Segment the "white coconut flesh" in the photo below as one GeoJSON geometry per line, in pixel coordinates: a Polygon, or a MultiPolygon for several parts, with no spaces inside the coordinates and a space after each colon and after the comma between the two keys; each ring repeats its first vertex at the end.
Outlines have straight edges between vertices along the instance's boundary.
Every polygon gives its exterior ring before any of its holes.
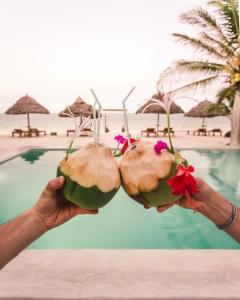
{"type": "Polygon", "coordinates": [[[94,186],[98,187],[102,192],[106,193],[119,188],[121,183],[119,169],[116,161],[112,154],[111,149],[105,145],[99,144],[89,144],[84,147],[69,155],[67,161],[64,159],[60,162],[59,166],[61,171],[64,175],[69,176],[71,180],[86,188],[90,188],[94,186]]]}
{"type": "Polygon", "coordinates": [[[125,152],[123,157],[120,163],[120,170],[123,183],[124,187],[128,194],[133,196],[138,194],[142,192],[149,192],[157,188],[160,180],[166,178],[169,174],[171,170],[173,164],[175,160],[175,155],[166,150],[162,150],[160,154],[156,154],[153,144],[148,142],[139,141],[134,149],[128,150],[125,152]]]}

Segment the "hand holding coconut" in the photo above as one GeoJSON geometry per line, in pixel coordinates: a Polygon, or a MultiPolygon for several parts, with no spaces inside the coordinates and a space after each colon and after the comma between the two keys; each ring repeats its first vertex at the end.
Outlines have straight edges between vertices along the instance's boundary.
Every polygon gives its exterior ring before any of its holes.
{"type": "Polygon", "coordinates": [[[188,166],[187,161],[174,149],[171,138],[170,131],[170,110],[174,100],[171,92],[164,94],[162,102],[152,98],[151,104],[147,105],[143,112],[151,105],[160,106],[167,112],[167,124],[168,130],[169,146],[164,141],[159,141],[154,145],[150,143],[139,140],[132,139],[129,133],[125,103],[123,101],[123,107],[125,124],[127,135],[127,139],[119,135],[114,138],[118,141],[118,146],[114,156],[119,156],[123,155],[120,165],[120,170],[123,187],[130,197],[142,204],[145,208],[154,207],[161,207],[166,205],[170,206],[183,197],[187,197],[190,206],[194,209],[194,204],[191,198],[197,191],[195,178],[190,174],[195,170],[192,166],[188,166]],[[123,144],[122,149],[119,149],[120,144],[123,144]]]}
{"type": "Polygon", "coordinates": [[[31,213],[36,221],[40,224],[41,223],[44,231],[48,230],[63,224],[64,223],[77,215],[93,214],[97,214],[99,210],[89,210],[80,208],[67,200],[59,191],[64,185],[64,178],[65,177],[61,176],[57,178],[49,181],[47,185],[44,189],[39,199],[31,210],[31,213]]]}
{"type": "Polygon", "coordinates": [[[57,173],[59,177],[62,174],[65,178],[65,184],[62,192],[65,198],[81,208],[95,210],[103,207],[111,200],[118,190],[121,184],[120,176],[117,163],[109,147],[101,144],[90,144],[69,155],[68,160],[64,159],[60,162],[57,173]]]}
{"type": "Polygon", "coordinates": [[[197,193],[196,182],[194,178],[191,174],[194,170],[193,166],[188,166],[186,160],[180,156],[180,154],[176,152],[172,153],[165,142],[159,141],[154,145],[150,142],[139,141],[131,139],[133,142],[131,151],[126,149],[127,140],[120,151],[115,156],[124,155],[120,163],[120,170],[123,187],[129,196],[141,204],[146,208],[153,207],[161,207],[167,205],[171,205],[183,197],[188,198],[188,205],[192,208],[194,208],[194,204],[191,198],[191,196],[197,193]]]}

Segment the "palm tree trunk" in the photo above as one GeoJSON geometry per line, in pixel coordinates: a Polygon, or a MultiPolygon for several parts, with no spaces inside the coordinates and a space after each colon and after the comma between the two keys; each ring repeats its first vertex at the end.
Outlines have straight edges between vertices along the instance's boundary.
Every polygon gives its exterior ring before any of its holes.
{"type": "Polygon", "coordinates": [[[235,95],[234,104],[232,109],[231,124],[231,146],[240,146],[240,91],[237,91],[235,95]]]}

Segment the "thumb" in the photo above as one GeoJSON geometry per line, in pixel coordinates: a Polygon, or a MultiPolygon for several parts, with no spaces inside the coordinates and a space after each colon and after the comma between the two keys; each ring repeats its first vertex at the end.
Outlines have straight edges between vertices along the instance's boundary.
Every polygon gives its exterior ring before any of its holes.
{"type": "Polygon", "coordinates": [[[43,193],[44,196],[51,196],[55,195],[55,192],[62,187],[63,187],[64,182],[64,178],[65,177],[61,176],[60,177],[50,180],[44,190],[43,193]]]}

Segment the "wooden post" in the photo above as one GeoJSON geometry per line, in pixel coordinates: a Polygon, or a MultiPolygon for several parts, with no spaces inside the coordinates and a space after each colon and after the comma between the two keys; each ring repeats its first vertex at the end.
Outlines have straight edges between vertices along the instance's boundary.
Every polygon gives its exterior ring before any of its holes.
{"type": "Polygon", "coordinates": [[[159,131],[160,121],[160,113],[157,113],[157,133],[159,131]]]}
{"type": "Polygon", "coordinates": [[[28,127],[27,125],[29,131],[30,129],[30,117],[28,112],[27,115],[27,119],[28,127]]]}

